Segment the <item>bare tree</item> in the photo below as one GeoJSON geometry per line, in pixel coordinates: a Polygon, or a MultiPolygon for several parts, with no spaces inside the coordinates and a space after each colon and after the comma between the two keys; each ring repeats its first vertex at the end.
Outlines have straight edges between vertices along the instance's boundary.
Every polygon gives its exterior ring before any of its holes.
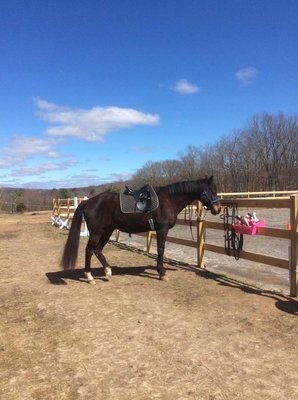
{"type": "Polygon", "coordinates": [[[181,173],[181,177],[186,180],[192,180],[197,178],[200,171],[199,172],[200,160],[200,153],[199,148],[193,145],[188,145],[184,151],[179,152],[179,156],[182,166],[181,173]]]}
{"type": "Polygon", "coordinates": [[[257,155],[258,165],[258,176],[263,179],[258,184],[268,190],[281,190],[287,188],[285,187],[292,184],[289,182],[293,180],[290,177],[292,174],[297,177],[297,163],[298,129],[296,117],[285,117],[283,113],[276,116],[265,114],[261,116],[254,116],[248,129],[248,133],[255,143],[255,150],[257,155]]]}

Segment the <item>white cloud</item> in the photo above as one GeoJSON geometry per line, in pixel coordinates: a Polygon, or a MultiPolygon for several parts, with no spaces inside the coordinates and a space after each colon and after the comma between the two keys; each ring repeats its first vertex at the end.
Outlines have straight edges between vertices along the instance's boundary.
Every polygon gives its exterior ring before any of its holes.
{"type": "Polygon", "coordinates": [[[237,71],[235,74],[236,79],[244,86],[247,86],[253,83],[256,78],[258,74],[258,70],[256,68],[252,67],[247,67],[237,71]]]}
{"type": "Polygon", "coordinates": [[[129,108],[109,107],[96,107],[89,109],[72,109],[64,107],[39,99],[36,102],[39,112],[40,117],[54,125],[46,130],[46,134],[57,137],[65,137],[69,136],[76,137],[90,141],[102,141],[108,132],[124,128],[128,128],[137,125],[155,125],[159,123],[159,116],[156,114],[147,114],[137,110],[129,108]]]}
{"type": "Polygon", "coordinates": [[[193,84],[189,82],[185,79],[180,79],[182,80],[178,80],[174,85],[172,89],[177,92],[181,94],[193,94],[199,92],[200,92],[201,89],[195,84],[193,84]]]}
{"type": "Polygon", "coordinates": [[[74,162],[64,162],[62,163],[55,164],[51,163],[46,163],[34,166],[16,169],[10,174],[13,176],[18,176],[22,177],[27,176],[40,175],[48,172],[65,170],[68,166],[73,166],[74,162]]]}
{"type": "Polygon", "coordinates": [[[53,140],[42,139],[35,137],[30,137],[20,136],[12,139],[7,147],[3,148],[1,156],[0,164],[0,168],[13,166],[35,156],[44,156],[50,158],[55,158],[59,157],[59,153],[53,150],[53,149],[56,144],[53,140]]]}
{"type": "MultiPolygon", "coordinates": [[[[67,188],[86,187],[94,185],[104,184],[116,181],[127,180],[131,179],[131,174],[120,174],[114,173],[107,176],[103,177],[97,174],[84,174],[70,175],[66,177],[60,177],[56,179],[48,179],[48,177],[44,183],[40,181],[36,182],[31,181],[29,187],[35,187],[48,189],[57,188],[67,188]]],[[[84,194],[88,195],[88,191],[84,194]]]]}

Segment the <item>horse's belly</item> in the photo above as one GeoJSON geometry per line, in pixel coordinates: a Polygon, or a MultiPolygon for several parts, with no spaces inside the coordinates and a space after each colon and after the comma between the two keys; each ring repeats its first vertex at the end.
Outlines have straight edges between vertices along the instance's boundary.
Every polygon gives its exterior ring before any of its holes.
{"type": "Polygon", "coordinates": [[[144,214],[140,213],[132,213],[130,214],[122,214],[115,222],[116,228],[123,232],[130,233],[136,233],[145,232],[150,230],[150,225],[148,219],[144,214]]]}

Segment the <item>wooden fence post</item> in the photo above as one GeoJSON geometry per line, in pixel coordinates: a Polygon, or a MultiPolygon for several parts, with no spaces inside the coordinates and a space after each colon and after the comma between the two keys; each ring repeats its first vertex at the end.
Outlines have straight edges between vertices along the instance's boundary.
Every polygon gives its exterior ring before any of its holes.
{"type": "Polygon", "coordinates": [[[291,195],[290,198],[290,213],[291,235],[291,249],[289,261],[290,261],[289,270],[290,278],[289,276],[290,282],[290,296],[297,297],[298,281],[298,195],[291,195]]]}
{"type": "Polygon", "coordinates": [[[52,212],[53,216],[59,215],[58,214],[58,202],[56,198],[53,198],[53,208],[52,212]]]}
{"type": "Polygon", "coordinates": [[[152,242],[152,231],[148,231],[147,236],[147,252],[149,253],[151,252],[152,242]]]}
{"type": "Polygon", "coordinates": [[[205,235],[205,223],[203,217],[205,211],[203,206],[201,202],[198,202],[197,208],[198,212],[197,223],[197,264],[199,268],[205,268],[204,261],[204,255],[205,235]]]}
{"type": "Polygon", "coordinates": [[[115,229],[114,233],[115,231],[115,241],[118,242],[119,242],[120,238],[120,230],[116,229],[115,229]]]}

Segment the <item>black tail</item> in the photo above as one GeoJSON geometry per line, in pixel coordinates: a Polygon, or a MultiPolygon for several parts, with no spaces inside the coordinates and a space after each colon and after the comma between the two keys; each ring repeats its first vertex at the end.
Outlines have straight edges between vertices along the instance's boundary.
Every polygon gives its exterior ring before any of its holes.
{"type": "Polygon", "coordinates": [[[88,200],[81,202],[76,209],[74,214],[68,236],[64,249],[61,261],[61,267],[65,270],[75,268],[78,253],[80,236],[81,225],[83,214],[84,208],[88,200]]]}

